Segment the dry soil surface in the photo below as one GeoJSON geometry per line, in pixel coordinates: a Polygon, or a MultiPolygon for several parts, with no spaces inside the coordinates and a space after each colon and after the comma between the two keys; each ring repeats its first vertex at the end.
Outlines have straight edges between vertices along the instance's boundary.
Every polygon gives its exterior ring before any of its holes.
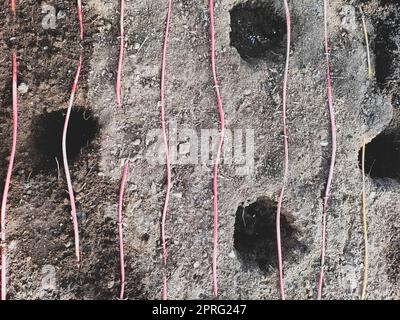
{"type": "MultiPolygon", "coordinates": [[[[160,218],[166,187],[165,165],[148,155],[160,149],[159,139],[153,133],[160,128],[159,96],[160,68],[167,2],[151,0],[127,1],[125,52],[123,75],[123,107],[117,107],[115,101],[115,83],[118,49],[119,1],[103,0],[83,0],[85,40],[80,44],[75,2],[60,0],[19,0],[15,22],[11,21],[7,0],[0,10],[0,177],[4,180],[11,141],[11,51],[16,50],[18,58],[19,118],[18,145],[8,208],[9,299],[116,299],[119,289],[119,268],[117,218],[117,198],[123,159],[130,159],[130,170],[125,199],[124,226],[126,257],[126,298],[131,299],[159,299],[161,292],[162,264],[160,245],[160,218]],[[78,208],[82,258],[80,270],[75,266],[73,233],[66,183],[61,160],[61,131],[77,61],[82,49],[84,64],[70,125],[68,148],[78,208]],[[56,19],[46,20],[54,12],[56,19]]],[[[370,254],[367,299],[397,299],[400,295],[400,130],[398,85],[400,74],[400,6],[396,0],[330,0],[328,10],[334,103],[338,134],[338,152],[328,215],[326,276],[323,295],[327,299],[359,299],[364,255],[361,213],[361,175],[359,154],[364,136],[367,142],[366,177],[367,209],[370,254]],[[363,8],[370,37],[373,79],[368,80],[366,46],[361,24],[360,4],[363,8]]],[[[282,180],[283,144],[281,124],[281,88],[284,64],[286,29],[282,0],[216,0],[215,4],[217,68],[228,130],[243,135],[243,144],[252,156],[246,166],[225,156],[220,167],[218,275],[221,299],[278,299],[275,224],[276,203],[282,180]]],[[[218,130],[219,118],[210,69],[210,42],[208,4],[206,0],[174,0],[168,51],[166,94],[172,152],[178,150],[172,169],[173,187],[167,222],[169,299],[212,299],[211,257],[212,253],[212,162],[199,156],[187,161],[189,151],[198,145],[184,133],[194,129],[198,136],[198,144],[208,129],[218,130]]],[[[327,178],[331,151],[323,40],[323,0],[289,0],[293,26],[288,89],[288,113],[290,172],[283,209],[283,253],[286,295],[290,299],[315,299],[320,258],[322,198],[327,178]]]]}

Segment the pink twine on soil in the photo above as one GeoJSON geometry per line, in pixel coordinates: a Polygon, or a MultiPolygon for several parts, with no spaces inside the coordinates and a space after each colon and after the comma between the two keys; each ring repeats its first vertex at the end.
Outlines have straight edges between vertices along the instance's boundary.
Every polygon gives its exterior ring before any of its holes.
{"type": "Polygon", "coordinates": [[[214,19],[214,15],[213,0],[209,0],[210,24],[211,48],[211,65],[213,78],[216,97],[219,111],[220,119],[220,131],[219,142],[218,146],[214,165],[213,188],[213,223],[214,227],[213,234],[213,243],[212,266],[213,288],[214,296],[218,297],[217,269],[218,225],[218,174],[219,164],[221,156],[224,137],[225,126],[224,115],[223,107],[221,98],[216,70],[215,55],[215,40],[214,19]]]}
{"type": "Polygon", "coordinates": [[[124,165],[122,176],[119,193],[118,210],[118,223],[119,237],[120,259],[120,265],[121,281],[120,294],[119,298],[122,300],[124,299],[125,279],[125,270],[124,253],[123,230],[123,221],[122,217],[123,203],[123,198],[125,190],[125,186],[128,172],[129,165],[129,161],[127,159],[124,165]]]}
{"type": "Polygon", "coordinates": [[[4,188],[2,201],[1,208],[1,254],[1,300],[6,300],[7,294],[7,255],[6,232],[6,209],[7,205],[8,193],[11,181],[14,161],[15,157],[17,141],[18,113],[18,106],[17,83],[17,61],[16,54],[15,51],[12,55],[12,103],[13,115],[12,138],[12,142],[11,151],[8,169],[4,188]]]}
{"type": "Polygon", "coordinates": [[[79,23],[80,29],[80,40],[83,41],[84,35],[83,22],[82,5],[81,0],[77,0],[77,10],[79,23]]]}
{"type": "Polygon", "coordinates": [[[171,186],[171,168],[168,142],[165,115],[165,89],[166,67],[166,62],[168,42],[169,35],[170,29],[170,24],[172,9],[172,0],[168,0],[168,5],[166,21],[166,27],[164,37],[163,49],[162,54],[161,76],[160,87],[160,106],[161,120],[162,132],[164,147],[164,151],[166,163],[166,180],[167,178],[166,192],[161,221],[161,239],[162,245],[163,267],[164,267],[163,274],[163,280],[162,299],[167,301],[167,259],[166,236],[165,229],[168,206],[170,194],[171,186]]]}
{"type": "Polygon", "coordinates": [[[119,37],[120,41],[119,52],[118,67],[117,71],[116,92],[116,101],[119,107],[120,105],[121,107],[122,85],[121,87],[122,69],[123,62],[124,46],[124,18],[125,4],[125,0],[121,0],[120,3],[120,35],[119,37]]]}
{"type": "Polygon", "coordinates": [[[65,173],[67,182],[70,201],[74,232],[75,244],[75,249],[76,259],[79,267],[80,261],[80,253],[79,238],[79,234],[74,194],[68,163],[67,154],[66,138],[67,140],[68,125],[71,112],[79,79],[82,66],[82,62],[83,58],[81,53],[77,67],[76,73],[72,88],[68,107],[63,130],[62,141],[62,152],[64,168],[65,173]]]}
{"type": "Polygon", "coordinates": [[[276,222],[277,245],[278,267],[279,273],[279,277],[280,295],[282,300],[285,300],[284,282],[283,267],[282,256],[281,233],[281,211],[288,174],[289,161],[288,140],[287,127],[286,122],[287,100],[287,87],[288,77],[289,63],[290,53],[291,31],[291,18],[287,0],[283,0],[285,8],[286,15],[287,29],[287,47],[285,69],[283,82],[282,97],[282,120],[283,130],[284,152],[284,167],[283,182],[277,205],[276,222]]]}
{"type": "Polygon", "coordinates": [[[16,16],[15,15],[15,0],[12,0],[10,1],[11,5],[10,3],[11,11],[10,9],[12,17],[16,16]]]}
{"type": "Polygon", "coordinates": [[[328,37],[327,14],[327,0],[324,0],[324,45],[326,61],[327,94],[331,128],[331,142],[332,146],[331,159],[329,173],[324,195],[323,202],[322,228],[321,251],[320,273],[319,280],[317,286],[317,296],[319,301],[322,296],[322,288],[324,280],[324,270],[325,264],[326,244],[327,220],[328,203],[330,195],[331,184],[332,182],[335,164],[336,156],[336,130],[334,110],[332,94],[331,78],[330,71],[329,48],[328,37]]]}

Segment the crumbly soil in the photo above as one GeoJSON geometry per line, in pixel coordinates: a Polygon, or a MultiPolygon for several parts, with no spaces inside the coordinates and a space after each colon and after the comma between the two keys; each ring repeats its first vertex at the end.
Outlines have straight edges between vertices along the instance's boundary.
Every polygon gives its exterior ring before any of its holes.
{"type": "MultiPolygon", "coordinates": [[[[126,298],[131,299],[159,299],[161,293],[162,263],[160,245],[160,217],[165,194],[166,173],[164,164],[150,161],[146,155],[156,143],[145,135],[160,127],[159,96],[160,65],[167,2],[149,0],[127,1],[125,58],[123,76],[123,108],[117,107],[115,101],[115,80],[118,50],[118,1],[83,0],[85,40],[81,45],[74,1],[48,0],[59,16],[56,29],[43,29],[42,1],[19,0],[15,22],[10,21],[8,3],[0,8],[0,178],[4,180],[11,141],[11,51],[16,50],[18,56],[19,112],[18,145],[8,208],[9,299],[117,299],[119,288],[119,266],[117,220],[117,198],[123,159],[130,158],[131,165],[125,198],[124,231],[126,258],[126,298]],[[84,53],[84,63],[70,127],[68,147],[77,202],[83,264],[78,269],[75,263],[73,234],[68,195],[60,152],[61,131],[77,62],[82,49],[84,53]]],[[[361,287],[364,253],[361,213],[361,175],[359,153],[364,136],[367,142],[366,183],[369,248],[368,299],[398,299],[400,295],[400,130],[398,85],[400,74],[400,6],[396,0],[330,0],[328,11],[334,102],[338,133],[337,159],[328,215],[328,237],[324,298],[329,299],[359,299],[361,287]],[[359,8],[362,3],[370,37],[373,79],[368,81],[366,49],[359,8]]],[[[286,34],[282,0],[217,0],[215,4],[217,68],[228,129],[254,129],[254,169],[247,175],[239,175],[236,164],[221,163],[219,183],[219,225],[218,278],[221,299],[278,299],[275,227],[276,200],[282,181],[283,145],[281,123],[281,92],[286,34]]],[[[313,299],[319,270],[321,230],[322,198],[327,178],[331,151],[323,43],[323,0],[289,1],[292,16],[293,34],[288,89],[288,116],[290,164],[282,221],[285,288],[288,299],[313,299]]],[[[212,253],[212,165],[209,160],[193,164],[174,164],[172,170],[173,186],[167,221],[169,299],[212,299],[211,257],[212,253]]],[[[177,128],[218,129],[219,118],[211,75],[208,4],[206,0],[174,0],[168,56],[166,91],[168,120],[176,123],[177,128]]]]}

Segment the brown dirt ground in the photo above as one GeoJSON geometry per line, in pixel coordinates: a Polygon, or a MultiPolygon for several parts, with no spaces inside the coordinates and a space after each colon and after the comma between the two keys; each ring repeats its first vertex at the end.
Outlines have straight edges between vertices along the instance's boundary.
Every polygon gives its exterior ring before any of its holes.
{"type": "MultiPolygon", "coordinates": [[[[117,234],[117,194],[121,173],[121,159],[131,158],[131,166],[125,201],[126,295],[128,299],[156,299],[160,297],[162,265],[159,237],[159,223],[165,188],[165,169],[163,165],[147,161],[146,154],[154,142],[146,139],[148,131],[159,128],[159,74],[166,5],[154,0],[128,1],[126,16],[126,45],[123,80],[123,109],[115,106],[114,89],[118,47],[118,1],[83,0],[85,33],[83,74],[80,81],[70,133],[71,168],[77,200],[83,263],[79,271],[75,266],[72,226],[64,172],[58,169],[60,132],[80,49],[75,5],[63,0],[47,0],[61,13],[55,30],[42,29],[42,1],[22,0],[17,1],[16,36],[13,40],[7,0],[0,10],[0,178],[4,180],[11,137],[11,50],[17,50],[20,93],[18,147],[10,197],[8,226],[9,270],[9,299],[116,299],[119,288],[119,268],[117,234]]],[[[400,71],[400,5],[388,0],[330,0],[329,21],[334,99],[338,130],[338,155],[329,212],[327,262],[324,298],[329,299],[359,299],[364,251],[361,218],[361,173],[358,157],[364,135],[367,140],[367,200],[370,255],[368,299],[398,299],[400,295],[400,234],[399,230],[400,182],[399,98],[397,94],[400,71]],[[367,80],[366,53],[358,7],[363,4],[370,36],[374,77],[372,81],[367,80]]],[[[219,188],[220,230],[218,264],[221,299],[278,299],[274,227],[275,205],[282,178],[281,84],[284,61],[281,48],[285,40],[282,2],[278,0],[217,0],[215,5],[217,65],[228,129],[254,129],[255,154],[253,175],[237,176],[235,165],[221,165],[219,188]]],[[[287,299],[314,299],[319,265],[322,201],[330,157],[330,141],[323,48],[323,0],[289,1],[293,19],[293,42],[290,67],[288,116],[290,159],[290,176],[284,204],[284,263],[287,299]]],[[[211,299],[212,207],[212,165],[208,163],[173,165],[173,187],[167,226],[169,261],[169,294],[171,299],[211,299]]],[[[174,1],[167,71],[167,117],[181,128],[218,129],[218,117],[210,71],[208,6],[206,0],[174,1]]]]}

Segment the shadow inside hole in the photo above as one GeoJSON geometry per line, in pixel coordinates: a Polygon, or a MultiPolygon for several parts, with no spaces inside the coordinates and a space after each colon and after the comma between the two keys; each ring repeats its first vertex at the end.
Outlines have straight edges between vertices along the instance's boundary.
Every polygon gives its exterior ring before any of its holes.
{"type": "Polygon", "coordinates": [[[397,80],[400,76],[400,69],[399,65],[400,61],[400,56],[398,52],[400,44],[400,38],[398,35],[400,31],[400,18],[399,14],[400,12],[397,6],[394,11],[391,12],[385,20],[381,21],[377,24],[377,35],[375,41],[375,45],[374,49],[376,58],[376,77],[379,88],[384,89],[397,82],[397,80]]]}
{"type": "MultiPolygon", "coordinates": [[[[36,171],[42,171],[52,170],[57,167],[56,157],[61,167],[62,165],[62,135],[66,113],[66,109],[54,112],[48,113],[39,116],[35,123],[33,132],[35,132],[34,141],[34,146],[37,156],[36,171]]],[[[83,109],[73,109],[70,116],[67,135],[67,153],[69,165],[75,162],[78,158],[82,150],[86,148],[95,138],[99,130],[99,125],[97,119],[93,117],[90,111],[83,109]]]]}
{"type": "MultiPolygon", "coordinates": [[[[234,247],[237,251],[245,267],[249,267],[256,265],[264,272],[268,272],[277,267],[276,215],[276,204],[272,201],[264,198],[260,198],[255,202],[247,206],[240,205],[237,210],[236,215],[234,234],[234,247]]],[[[307,247],[299,242],[295,237],[297,232],[288,222],[285,216],[281,214],[281,228],[282,250],[284,259],[293,258],[294,251],[299,251],[300,254],[307,252],[307,247]]]]}
{"type": "MultiPolygon", "coordinates": [[[[400,132],[391,132],[389,133],[383,132],[366,145],[365,158],[365,174],[366,174],[373,178],[390,178],[399,180],[400,176],[400,132]]],[[[360,149],[358,158],[359,162],[359,168],[362,169],[362,149],[360,149]]]]}
{"type": "Polygon", "coordinates": [[[273,60],[283,56],[285,51],[285,44],[284,40],[287,32],[285,19],[274,7],[273,1],[257,1],[255,2],[250,1],[236,5],[230,12],[231,24],[231,34],[230,32],[231,46],[236,48],[242,59],[249,62],[255,62],[260,59],[273,60]]]}

